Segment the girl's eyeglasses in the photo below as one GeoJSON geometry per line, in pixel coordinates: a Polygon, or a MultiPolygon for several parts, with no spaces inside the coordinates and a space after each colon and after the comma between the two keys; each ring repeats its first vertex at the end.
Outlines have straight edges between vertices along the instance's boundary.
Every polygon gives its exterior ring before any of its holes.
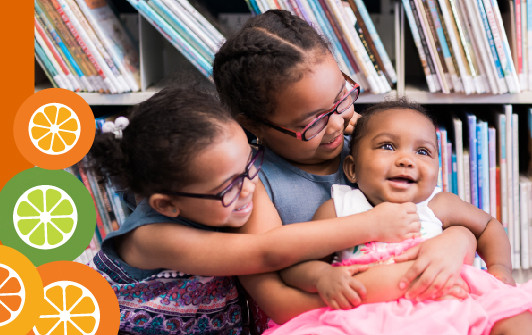
{"type": "Polygon", "coordinates": [[[258,145],[251,145],[252,149],[254,153],[244,172],[238,176],[236,176],[226,188],[217,194],[205,194],[182,192],[164,192],[173,195],[188,197],[216,200],[221,201],[224,207],[229,207],[240,195],[243,186],[244,178],[251,180],[255,178],[260,170],[263,162],[264,150],[262,146],[258,145]]]}
{"type": "Polygon", "coordinates": [[[257,120],[260,122],[272,128],[281,132],[297,138],[299,140],[308,141],[316,136],[327,126],[330,116],[334,113],[341,114],[351,108],[351,107],[358,98],[360,91],[360,85],[355,82],[346,74],[342,73],[346,82],[350,84],[351,88],[335,105],[332,109],[319,115],[300,132],[294,131],[274,124],[266,120],[257,120]]]}

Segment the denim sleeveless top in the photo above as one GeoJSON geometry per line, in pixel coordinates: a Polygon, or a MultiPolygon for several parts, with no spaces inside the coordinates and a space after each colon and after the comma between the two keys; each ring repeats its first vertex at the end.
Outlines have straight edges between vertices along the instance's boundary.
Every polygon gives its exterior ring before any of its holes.
{"type": "Polygon", "coordinates": [[[231,276],[199,276],[166,269],[145,270],[130,266],[117,255],[112,241],[138,227],[150,224],[169,222],[201,229],[222,231],[222,229],[204,226],[186,219],[166,217],[153,210],[146,201],[142,201],[124,223],[119,230],[109,234],[102,244],[102,248],[88,264],[97,271],[108,281],[116,295],[120,308],[120,333],[135,334],[167,334],[240,335],[249,334],[247,321],[248,314],[244,295],[240,289],[236,278],[231,276]]]}
{"type": "Polygon", "coordinates": [[[324,176],[311,174],[293,166],[287,161],[266,148],[263,165],[259,173],[259,177],[264,186],[269,197],[274,204],[281,218],[284,225],[299,222],[304,222],[311,221],[316,211],[321,204],[327,200],[331,199],[331,188],[333,184],[345,184],[352,185],[344,175],[341,163],[349,153],[349,137],[344,135],[344,144],[341,156],[341,160],[337,171],[333,174],[324,176]]]}
{"type": "Polygon", "coordinates": [[[173,222],[180,225],[192,227],[205,230],[220,231],[220,228],[216,227],[211,227],[202,225],[181,217],[168,217],[161,214],[151,208],[146,200],[142,200],[138,205],[131,215],[127,217],[118,230],[110,233],[106,236],[102,244],[102,250],[106,253],[108,257],[119,263],[122,268],[125,269],[128,275],[139,280],[152,275],[161,271],[163,269],[149,270],[145,270],[130,266],[119,257],[114,247],[113,240],[117,237],[124,235],[141,226],[157,223],[164,223],[173,222]]]}

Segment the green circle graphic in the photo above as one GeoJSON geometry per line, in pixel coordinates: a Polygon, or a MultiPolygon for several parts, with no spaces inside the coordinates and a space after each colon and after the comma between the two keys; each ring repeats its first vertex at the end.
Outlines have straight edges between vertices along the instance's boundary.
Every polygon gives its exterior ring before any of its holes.
{"type": "Polygon", "coordinates": [[[2,232],[0,239],[2,243],[21,252],[37,266],[54,261],[63,260],[72,261],[85,250],[94,234],[96,225],[96,215],[94,203],[90,194],[82,182],[74,176],[63,170],[48,170],[36,167],[21,172],[12,178],[4,187],[0,193],[0,228],[2,232]]]}

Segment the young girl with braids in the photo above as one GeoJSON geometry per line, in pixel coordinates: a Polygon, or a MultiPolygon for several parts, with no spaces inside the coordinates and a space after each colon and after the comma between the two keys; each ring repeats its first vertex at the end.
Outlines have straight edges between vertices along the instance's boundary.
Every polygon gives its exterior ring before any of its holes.
{"type": "MultiPolygon", "coordinates": [[[[382,206],[363,215],[274,229],[260,234],[237,234],[236,230],[245,226],[254,207],[252,199],[263,160],[263,149],[249,145],[246,134],[240,126],[212,95],[192,89],[166,88],[135,107],[120,139],[111,134],[98,134],[90,153],[105,176],[118,178],[117,182],[143,199],[117,232],[109,233],[102,244],[102,249],[90,262],[111,284],[117,296],[121,311],[120,332],[126,334],[248,334],[246,305],[233,276],[275,271],[306,259],[321,258],[334,251],[352,245],[360,233],[358,218],[375,222],[387,222],[396,216],[390,208],[405,213],[396,221],[398,226],[414,226],[418,216],[407,213],[403,206],[382,206]]],[[[405,228],[399,233],[393,233],[400,239],[410,235],[405,228]]]]}
{"type": "MultiPolygon", "coordinates": [[[[329,198],[332,184],[350,184],[342,170],[342,160],[349,154],[343,133],[357,117],[353,105],[359,91],[356,84],[341,72],[330,51],[328,43],[306,22],[286,11],[270,10],[249,20],[239,31],[227,40],[216,54],[213,66],[213,77],[220,97],[243,127],[255,135],[265,148],[265,157],[254,197],[254,211],[241,231],[249,233],[265,232],[278,226],[310,221],[318,207],[329,198]]],[[[421,244],[414,260],[400,281],[412,299],[423,299],[448,293],[463,298],[467,293],[462,288],[466,285],[454,285],[461,282],[459,271],[464,259],[473,254],[476,247],[475,238],[468,229],[458,226],[448,228],[441,234],[421,244]]],[[[310,309],[324,307],[324,303],[316,293],[303,292],[284,284],[277,273],[248,276],[241,276],[240,281],[266,314],[280,324],[310,309]]],[[[377,240],[390,242],[403,240],[390,233],[397,230],[400,213],[390,221],[359,220],[361,232],[356,244],[377,240]]],[[[353,297],[355,305],[365,296],[362,285],[353,280],[361,297],[353,297]]],[[[411,203],[405,203],[409,211],[416,206],[411,203]]],[[[403,233],[406,227],[400,227],[403,233]]]]}

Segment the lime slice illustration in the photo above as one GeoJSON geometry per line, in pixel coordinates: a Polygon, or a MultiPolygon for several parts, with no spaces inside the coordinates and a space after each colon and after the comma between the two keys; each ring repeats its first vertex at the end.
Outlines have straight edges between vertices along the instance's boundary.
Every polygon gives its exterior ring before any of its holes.
{"type": "Polygon", "coordinates": [[[63,190],[57,187],[50,185],[38,185],[24,192],[15,205],[13,216],[13,221],[16,230],[21,239],[32,247],[45,250],[55,248],[62,245],[67,242],[74,233],[78,218],[76,207],[71,197],[63,190]]]}
{"type": "Polygon", "coordinates": [[[38,108],[31,117],[28,129],[31,141],[36,148],[44,153],[52,155],[60,155],[65,153],[74,147],[78,140],[80,135],[80,120],[74,111],[66,105],[59,103],[49,103],[38,108]]]}
{"type": "Polygon", "coordinates": [[[20,313],[24,305],[25,297],[25,291],[23,282],[19,275],[10,267],[4,264],[0,264],[0,327],[12,322],[20,313]]]}
{"type": "Polygon", "coordinates": [[[95,205],[91,196],[84,184],[75,176],[63,170],[47,170],[36,167],[21,172],[8,181],[0,192],[0,242],[21,252],[36,266],[53,261],[72,261],[86,249],[95,233],[96,221],[96,214],[95,205]]]}
{"type": "Polygon", "coordinates": [[[39,335],[50,334],[65,335],[69,334],[90,335],[95,334],[98,328],[100,317],[100,312],[96,298],[87,288],[77,282],[69,281],[59,281],[49,284],[44,288],[45,294],[45,307],[33,330],[35,334],[39,335]]]}

